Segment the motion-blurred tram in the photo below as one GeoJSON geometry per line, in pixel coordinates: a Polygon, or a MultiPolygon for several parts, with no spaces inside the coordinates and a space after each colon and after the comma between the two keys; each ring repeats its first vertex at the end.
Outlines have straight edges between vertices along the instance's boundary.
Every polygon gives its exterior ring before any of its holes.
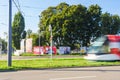
{"type": "Polygon", "coordinates": [[[94,42],[93,43],[89,48],[87,52],[87,54],[84,58],[88,60],[103,61],[113,61],[120,60],[120,35],[106,35],[102,37],[100,37],[94,42]]]}

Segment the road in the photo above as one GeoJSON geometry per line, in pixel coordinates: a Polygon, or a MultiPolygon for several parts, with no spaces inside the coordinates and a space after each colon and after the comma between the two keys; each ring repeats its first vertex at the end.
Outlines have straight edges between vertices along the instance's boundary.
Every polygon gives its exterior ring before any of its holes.
{"type": "Polygon", "coordinates": [[[0,80],[120,80],[120,66],[111,66],[107,67],[90,67],[74,68],[66,68],[54,69],[50,69],[34,70],[26,70],[20,71],[4,72],[0,72],[0,80]]]}

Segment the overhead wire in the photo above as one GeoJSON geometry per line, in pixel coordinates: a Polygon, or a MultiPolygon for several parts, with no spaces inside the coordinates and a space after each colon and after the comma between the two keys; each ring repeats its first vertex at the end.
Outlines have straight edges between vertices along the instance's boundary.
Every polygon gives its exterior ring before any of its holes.
{"type": "MultiPolygon", "coordinates": [[[[17,4],[21,7],[20,8],[22,7],[31,9],[35,9],[40,10],[40,9],[44,9],[46,8],[42,8],[31,6],[20,6],[20,4],[17,4]]],[[[2,7],[8,7],[8,5],[0,5],[2,7]]],[[[15,7],[17,6],[12,6],[15,7]]]]}
{"type": "Polygon", "coordinates": [[[24,12],[22,11],[20,5],[19,0],[12,0],[19,12],[23,14],[25,16],[24,12]]]}
{"type": "MultiPolygon", "coordinates": [[[[23,16],[29,17],[35,17],[31,15],[28,15],[26,16],[24,12],[22,11],[21,7],[32,9],[40,9],[38,10],[43,9],[45,8],[41,8],[32,6],[21,6],[19,0],[12,0],[15,6],[12,7],[16,7],[19,12],[23,14],[23,16]]],[[[0,6],[5,7],[9,6],[7,5],[0,5],[0,6]]]]}
{"type": "MultiPolygon", "coordinates": [[[[44,9],[46,8],[42,8],[31,6],[19,6],[21,7],[33,9],[44,9]]],[[[4,7],[8,7],[8,5],[0,5],[0,6],[4,7]]],[[[17,6],[12,6],[15,7],[17,6]]]]}
{"type": "Polygon", "coordinates": [[[21,6],[21,7],[33,9],[43,9],[45,8],[41,8],[32,6],[21,6]]]}
{"type": "Polygon", "coordinates": [[[20,5],[19,0],[16,0],[18,4],[19,9],[20,7],[20,5]]]}
{"type": "Polygon", "coordinates": [[[21,12],[20,8],[15,1],[16,0],[12,0],[19,12],[20,11],[21,12]]]}

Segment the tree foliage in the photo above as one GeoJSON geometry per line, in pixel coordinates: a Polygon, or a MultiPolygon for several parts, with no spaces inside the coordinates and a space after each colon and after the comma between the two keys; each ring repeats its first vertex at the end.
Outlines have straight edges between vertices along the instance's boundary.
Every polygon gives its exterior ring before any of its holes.
{"type": "Polygon", "coordinates": [[[112,14],[105,12],[107,13],[102,14],[101,17],[101,30],[102,34],[106,35],[109,34],[117,34],[117,33],[120,28],[120,17],[117,15],[110,15],[112,14]]]}
{"type": "Polygon", "coordinates": [[[20,49],[20,41],[22,37],[23,36],[21,36],[24,31],[25,26],[24,17],[23,16],[19,11],[16,15],[15,13],[14,20],[12,26],[12,37],[13,47],[17,49],[20,49]]]}
{"type": "Polygon", "coordinates": [[[35,46],[39,46],[39,39],[38,34],[34,33],[31,33],[30,38],[32,38],[32,45],[35,46]]]}
{"type": "Polygon", "coordinates": [[[23,31],[22,35],[21,33],[21,39],[25,39],[27,34],[26,31],[23,31]]]}
{"type": "Polygon", "coordinates": [[[4,39],[0,38],[0,47],[1,51],[6,51],[7,49],[7,43],[4,39]]]}
{"type": "Polygon", "coordinates": [[[117,15],[110,15],[110,13],[102,13],[101,7],[100,6],[96,4],[97,5],[92,5],[88,7],[88,8],[83,5],[79,4],[80,5],[70,5],[66,3],[61,3],[55,7],[50,7],[42,12],[40,17],[39,28],[41,33],[42,31],[42,40],[43,40],[42,44],[45,45],[50,44],[50,38],[49,25],[51,25],[52,26],[53,40],[54,45],[59,46],[68,46],[72,47],[72,50],[76,45],[80,46],[78,45],[88,46],[89,43],[90,45],[90,40],[93,38],[100,37],[98,36],[109,34],[116,34],[118,29],[120,28],[120,17],[117,15]],[[83,44],[80,43],[82,42],[83,44]]]}

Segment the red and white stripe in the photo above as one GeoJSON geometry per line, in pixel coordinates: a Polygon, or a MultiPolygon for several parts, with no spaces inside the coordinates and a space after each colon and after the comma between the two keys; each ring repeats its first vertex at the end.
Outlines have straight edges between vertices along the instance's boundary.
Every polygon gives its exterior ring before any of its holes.
{"type": "Polygon", "coordinates": [[[107,37],[109,41],[110,50],[111,52],[109,53],[115,54],[119,56],[120,56],[120,36],[118,35],[107,35],[107,37]]]}

